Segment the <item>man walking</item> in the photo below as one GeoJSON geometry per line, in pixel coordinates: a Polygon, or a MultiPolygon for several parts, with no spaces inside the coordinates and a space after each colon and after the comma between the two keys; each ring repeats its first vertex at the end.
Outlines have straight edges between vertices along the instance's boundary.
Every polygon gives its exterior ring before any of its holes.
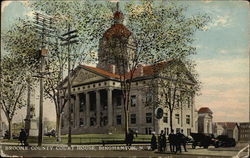
{"type": "Polygon", "coordinates": [[[172,129],[170,134],[169,134],[168,138],[170,145],[170,150],[171,152],[175,152],[174,138],[175,137],[174,130],[172,129]]]}
{"type": "Polygon", "coordinates": [[[151,143],[151,148],[154,152],[155,149],[157,149],[157,142],[155,134],[155,132],[152,132],[151,143]]]}
{"type": "Polygon", "coordinates": [[[177,153],[179,151],[180,154],[181,152],[181,146],[182,136],[179,130],[178,133],[177,131],[175,138],[176,136],[175,140],[176,144],[176,149],[175,153],[177,153]]]}
{"type": "Polygon", "coordinates": [[[186,147],[186,137],[183,132],[183,129],[182,129],[180,134],[181,138],[181,144],[182,144],[185,151],[186,152],[187,152],[186,147]]]}

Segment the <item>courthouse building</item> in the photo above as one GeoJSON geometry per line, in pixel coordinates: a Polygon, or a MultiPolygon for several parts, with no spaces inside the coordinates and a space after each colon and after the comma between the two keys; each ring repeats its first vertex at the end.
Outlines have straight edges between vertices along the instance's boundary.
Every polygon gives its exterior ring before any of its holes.
{"type": "MultiPolygon", "coordinates": [[[[128,64],[131,59],[130,57],[133,52],[134,48],[128,51],[129,47],[134,47],[133,33],[128,30],[123,24],[123,13],[116,11],[114,14],[114,23],[103,35],[99,42],[98,59],[98,63],[96,67],[84,65],[79,65],[72,74],[72,92],[71,111],[68,111],[68,105],[65,106],[62,121],[62,134],[68,134],[68,117],[70,113],[72,116],[72,134],[89,133],[123,133],[124,129],[124,118],[123,95],[122,96],[120,77],[121,73],[119,67],[122,66],[111,57],[113,52],[120,54],[127,58],[128,64]],[[112,53],[109,52],[111,50],[109,45],[112,45],[112,53]],[[123,45],[119,45],[119,43],[123,43],[123,45]]],[[[129,128],[137,131],[142,134],[149,134],[153,131],[159,134],[160,130],[165,130],[168,134],[170,131],[170,115],[167,107],[163,105],[158,104],[156,100],[160,100],[163,95],[161,86],[152,86],[152,80],[157,81],[161,70],[167,68],[172,68],[168,65],[174,60],[170,60],[152,65],[146,65],[140,64],[135,72],[132,82],[131,97],[131,105],[129,105],[129,128]],[[164,109],[163,119],[155,119],[155,109],[160,106],[164,109]],[[158,71],[154,71],[157,66],[158,71]],[[151,93],[155,91],[155,95],[151,93]]],[[[173,118],[173,126],[175,131],[178,130],[183,129],[185,134],[189,134],[191,132],[197,132],[198,125],[197,120],[197,111],[195,111],[194,94],[192,93],[188,98],[188,102],[182,103],[187,105],[178,110],[174,111],[173,118]]],[[[196,83],[193,77],[188,72],[187,75],[186,86],[192,88],[196,83]]],[[[61,86],[60,97],[65,97],[62,90],[67,89],[67,77],[61,86]]]]}

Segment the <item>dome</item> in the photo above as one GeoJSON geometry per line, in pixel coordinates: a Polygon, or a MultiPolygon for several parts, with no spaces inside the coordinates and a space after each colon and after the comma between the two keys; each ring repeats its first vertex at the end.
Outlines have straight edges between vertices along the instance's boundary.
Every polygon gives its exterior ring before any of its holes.
{"type": "Polygon", "coordinates": [[[128,38],[132,33],[122,24],[114,24],[104,33],[104,37],[108,39],[115,37],[119,38],[123,37],[128,38]]]}
{"type": "Polygon", "coordinates": [[[199,109],[198,113],[212,113],[210,114],[214,113],[207,107],[203,107],[199,109]]]}

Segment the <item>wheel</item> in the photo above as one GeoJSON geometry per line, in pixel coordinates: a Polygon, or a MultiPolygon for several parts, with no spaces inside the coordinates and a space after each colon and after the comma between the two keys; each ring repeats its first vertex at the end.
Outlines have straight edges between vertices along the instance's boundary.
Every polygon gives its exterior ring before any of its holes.
{"type": "Polygon", "coordinates": [[[194,143],[192,143],[192,149],[195,149],[196,148],[196,144],[194,143]]]}

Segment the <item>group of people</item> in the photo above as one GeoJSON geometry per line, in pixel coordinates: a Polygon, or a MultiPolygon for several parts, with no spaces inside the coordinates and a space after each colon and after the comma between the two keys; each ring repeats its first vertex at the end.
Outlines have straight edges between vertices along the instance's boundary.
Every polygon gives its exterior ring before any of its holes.
{"type": "MultiPolygon", "coordinates": [[[[168,140],[170,145],[170,151],[174,153],[178,153],[177,152],[181,153],[181,146],[183,146],[185,152],[187,152],[186,147],[186,139],[187,137],[183,134],[183,130],[180,131],[182,132],[176,132],[178,133],[174,134],[174,130],[171,130],[171,132],[168,136],[168,140]]],[[[155,133],[156,132],[152,132],[151,143],[151,149],[154,150],[158,149],[159,152],[165,152],[167,144],[166,134],[162,129],[161,132],[159,136],[158,137],[158,145],[157,143],[157,139],[155,133]]]]}

